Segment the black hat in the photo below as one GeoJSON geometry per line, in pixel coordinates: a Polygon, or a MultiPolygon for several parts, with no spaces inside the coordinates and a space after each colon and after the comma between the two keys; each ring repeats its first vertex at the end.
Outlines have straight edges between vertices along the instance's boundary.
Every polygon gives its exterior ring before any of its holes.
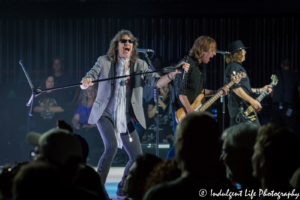
{"type": "Polygon", "coordinates": [[[243,49],[248,49],[251,47],[245,47],[241,40],[236,40],[238,41],[235,41],[229,44],[228,47],[228,51],[232,53],[243,49]]]}

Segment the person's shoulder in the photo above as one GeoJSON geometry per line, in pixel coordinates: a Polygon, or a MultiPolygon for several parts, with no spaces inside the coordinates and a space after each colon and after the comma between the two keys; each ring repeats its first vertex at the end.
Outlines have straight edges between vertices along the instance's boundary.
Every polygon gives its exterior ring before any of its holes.
{"type": "Polygon", "coordinates": [[[138,58],[135,63],[138,65],[142,65],[147,64],[146,61],[142,60],[143,59],[138,58]]]}
{"type": "Polygon", "coordinates": [[[234,62],[232,62],[228,64],[227,67],[232,67],[230,68],[236,67],[243,68],[243,67],[240,63],[234,62]]]}
{"type": "Polygon", "coordinates": [[[82,104],[81,103],[78,107],[78,109],[85,109],[87,107],[85,106],[82,104]]]}
{"type": "Polygon", "coordinates": [[[110,58],[106,55],[101,55],[103,56],[99,56],[97,60],[98,62],[103,63],[110,63],[111,62],[110,58]]]}

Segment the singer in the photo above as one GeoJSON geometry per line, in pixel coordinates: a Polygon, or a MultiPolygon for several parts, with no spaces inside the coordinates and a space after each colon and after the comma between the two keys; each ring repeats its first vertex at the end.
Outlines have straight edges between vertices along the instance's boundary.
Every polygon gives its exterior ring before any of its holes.
{"type": "MultiPolygon", "coordinates": [[[[161,77],[155,73],[118,79],[107,81],[99,82],[98,87],[98,93],[91,111],[88,123],[93,124],[97,124],[98,129],[105,145],[105,150],[99,161],[97,171],[100,175],[104,185],[106,180],[112,161],[116,154],[118,148],[122,148],[123,146],[129,157],[129,160],[125,168],[123,176],[121,181],[118,185],[117,196],[125,196],[122,190],[125,178],[130,168],[138,155],[142,154],[142,151],[139,138],[134,128],[133,123],[140,123],[145,129],[145,119],[142,104],[142,98],[144,82],[149,85],[156,86],[160,88],[170,82],[176,74],[181,73],[180,69],[161,77]]],[[[81,89],[85,89],[92,85],[92,81],[96,79],[105,79],[110,77],[127,75],[136,73],[149,72],[148,66],[146,62],[138,58],[138,53],[137,48],[138,44],[137,40],[129,30],[121,30],[115,36],[110,43],[110,47],[106,55],[100,56],[92,69],[88,72],[82,81],[81,89]]],[[[187,72],[190,65],[185,63],[182,68],[187,72]]]]}
{"type": "MultiPolygon", "coordinates": [[[[202,93],[206,95],[210,95],[215,93],[213,90],[205,89],[206,77],[206,73],[205,69],[206,65],[210,60],[212,58],[216,55],[216,41],[210,37],[204,36],[200,36],[202,37],[197,38],[193,46],[190,51],[188,56],[185,57],[190,65],[189,72],[182,75],[176,75],[176,78],[174,79],[175,91],[175,97],[176,95],[175,104],[175,108],[172,114],[173,118],[174,130],[175,133],[177,123],[175,119],[175,111],[183,107],[186,109],[187,113],[190,113],[194,111],[191,106],[191,105],[198,95],[202,93]]],[[[174,145],[169,152],[166,158],[171,158],[175,157],[174,145]]],[[[228,88],[224,87],[222,89],[226,95],[228,88]]]]}

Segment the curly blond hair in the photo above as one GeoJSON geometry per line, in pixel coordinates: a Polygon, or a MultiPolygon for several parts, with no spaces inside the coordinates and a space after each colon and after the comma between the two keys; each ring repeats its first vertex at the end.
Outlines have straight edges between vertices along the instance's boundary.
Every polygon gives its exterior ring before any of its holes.
{"type": "Polygon", "coordinates": [[[213,51],[216,51],[217,45],[216,46],[216,42],[213,38],[206,36],[199,36],[201,37],[197,38],[194,44],[189,53],[189,56],[196,58],[197,60],[201,59],[205,51],[209,51],[211,47],[213,47],[213,51]]]}
{"type": "Polygon", "coordinates": [[[237,51],[232,54],[226,55],[226,63],[228,64],[232,62],[239,62],[239,63],[243,62],[243,57],[242,50],[238,50],[240,51],[237,51]]]}
{"type": "Polygon", "coordinates": [[[129,30],[122,30],[118,32],[112,40],[110,44],[110,47],[106,55],[107,55],[110,61],[115,61],[117,60],[118,50],[118,43],[122,37],[126,35],[130,37],[134,42],[133,43],[133,47],[130,59],[130,63],[131,62],[135,63],[137,61],[138,57],[138,53],[137,49],[138,43],[138,39],[135,37],[133,35],[129,30]]]}

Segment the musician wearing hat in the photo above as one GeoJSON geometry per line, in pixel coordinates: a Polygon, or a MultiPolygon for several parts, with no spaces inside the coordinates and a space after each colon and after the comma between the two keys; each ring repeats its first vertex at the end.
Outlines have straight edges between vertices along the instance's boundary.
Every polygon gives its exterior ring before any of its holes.
{"type": "MultiPolygon", "coordinates": [[[[240,107],[243,103],[243,100],[247,102],[251,105],[256,109],[260,109],[262,107],[260,103],[253,98],[255,94],[259,94],[263,93],[268,88],[268,95],[272,91],[271,86],[267,85],[261,88],[252,88],[250,84],[250,80],[247,74],[246,78],[241,79],[239,83],[233,85],[227,95],[228,99],[228,106],[230,118],[230,126],[244,122],[253,123],[260,125],[260,124],[258,119],[252,121],[242,116],[242,113],[240,113],[240,107]]],[[[233,42],[228,45],[228,50],[231,54],[226,55],[226,63],[228,64],[225,71],[225,81],[227,85],[231,80],[231,76],[234,72],[238,73],[239,72],[243,72],[247,73],[245,69],[242,64],[245,61],[246,49],[249,49],[249,47],[245,47],[241,40],[238,40],[233,42]]]]}

